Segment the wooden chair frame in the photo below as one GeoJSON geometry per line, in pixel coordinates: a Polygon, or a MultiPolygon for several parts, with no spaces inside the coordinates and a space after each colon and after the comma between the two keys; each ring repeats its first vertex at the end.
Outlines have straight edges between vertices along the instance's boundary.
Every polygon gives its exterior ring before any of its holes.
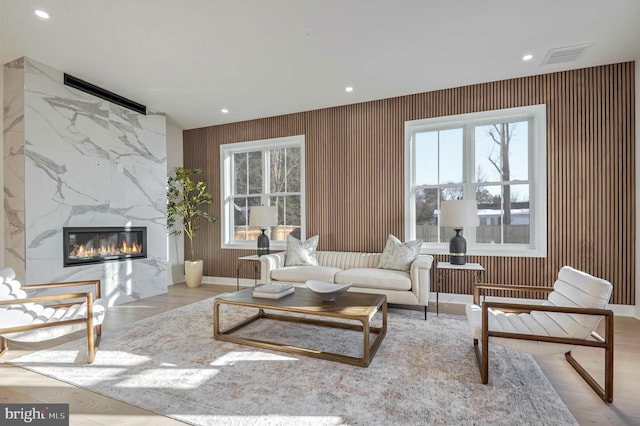
{"type": "MultiPolygon", "coordinates": [[[[489,337],[507,338],[601,348],[605,349],[605,367],[604,388],[575,360],[570,351],[565,353],[565,358],[594,391],[607,403],[613,403],[614,353],[614,316],[612,310],[524,304],[483,301],[482,306],[482,348],[480,352],[478,345],[478,339],[474,339],[473,343],[483,385],[488,383],[489,352],[488,347],[489,337]],[[557,337],[506,332],[490,331],[488,327],[488,312],[490,308],[508,312],[527,312],[536,311],[601,316],[605,318],[604,338],[594,332],[590,335],[596,340],[557,337]]],[[[548,292],[553,291],[553,287],[545,287],[510,285],[475,283],[473,292],[474,304],[479,305],[480,289],[519,291],[541,291],[548,292]]]]}
{"type": "MultiPolygon", "coordinates": [[[[0,300],[0,306],[7,305],[15,305],[27,303],[39,303],[56,302],[74,300],[73,302],[50,304],[46,306],[56,308],[67,307],[87,302],[87,313],[86,318],[81,318],[65,320],[61,320],[48,323],[32,324],[22,326],[3,328],[0,322],[0,335],[31,330],[48,327],[63,326],[80,323],[85,323],[87,332],[88,356],[88,364],[93,363],[100,339],[102,330],[100,325],[93,326],[93,301],[101,298],[100,280],[83,281],[30,285],[24,285],[20,288],[26,291],[45,289],[73,287],[94,285],[94,291],[65,294],[14,299],[0,300]]],[[[0,336],[0,357],[8,351],[8,338],[0,336]]]]}

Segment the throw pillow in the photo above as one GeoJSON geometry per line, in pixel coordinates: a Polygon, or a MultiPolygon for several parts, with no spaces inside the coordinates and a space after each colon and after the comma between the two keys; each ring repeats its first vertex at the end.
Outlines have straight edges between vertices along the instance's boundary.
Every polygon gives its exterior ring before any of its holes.
{"type": "Polygon", "coordinates": [[[398,238],[393,235],[389,235],[384,249],[379,261],[378,268],[385,269],[389,269],[405,271],[409,271],[411,264],[416,258],[421,250],[422,240],[415,240],[402,243],[398,238]]]}
{"type": "Polygon", "coordinates": [[[290,235],[287,235],[287,247],[285,261],[285,266],[317,266],[318,262],[316,256],[316,251],[319,239],[318,235],[311,237],[305,241],[301,241],[290,235]]]}

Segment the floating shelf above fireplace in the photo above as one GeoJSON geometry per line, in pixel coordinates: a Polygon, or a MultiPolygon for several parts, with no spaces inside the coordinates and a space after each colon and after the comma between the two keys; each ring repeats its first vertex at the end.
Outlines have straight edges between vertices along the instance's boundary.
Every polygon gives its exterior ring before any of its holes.
{"type": "Polygon", "coordinates": [[[63,255],[65,267],[141,258],[147,258],[146,244],[147,240],[146,227],[63,227],[63,255]]]}

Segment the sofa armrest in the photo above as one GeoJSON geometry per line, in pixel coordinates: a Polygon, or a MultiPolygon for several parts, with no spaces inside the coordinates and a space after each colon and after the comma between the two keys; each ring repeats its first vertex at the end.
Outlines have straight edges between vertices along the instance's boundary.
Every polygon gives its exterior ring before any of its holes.
{"type": "Polygon", "coordinates": [[[417,268],[418,269],[425,269],[429,270],[431,269],[434,258],[430,255],[418,255],[414,261],[411,265],[411,269],[417,268]]]}
{"type": "Polygon", "coordinates": [[[434,258],[430,255],[419,255],[412,263],[410,269],[410,276],[412,284],[411,290],[416,296],[420,305],[427,306],[430,292],[430,272],[434,258]]]}
{"type": "Polygon", "coordinates": [[[279,252],[277,253],[269,254],[260,256],[260,283],[267,284],[271,282],[271,271],[277,269],[284,267],[285,262],[286,252],[279,252]]]}

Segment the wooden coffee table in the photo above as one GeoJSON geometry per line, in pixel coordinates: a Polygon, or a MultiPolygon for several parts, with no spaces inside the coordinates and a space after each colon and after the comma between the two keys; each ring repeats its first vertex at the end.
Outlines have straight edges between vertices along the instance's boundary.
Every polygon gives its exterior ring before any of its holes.
{"type": "Polygon", "coordinates": [[[214,326],[214,339],[291,353],[366,367],[370,364],[386,333],[387,327],[387,304],[385,295],[348,292],[340,296],[333,302],[323,302],[319,296],[305,288],[296,288],[294,293],[277,300],[252,297],[253,288],[247,288],[239,291],[218,297],[214,301],[213,310],[214,326]],[[283,344],[232,335],[230,334],[261,318],[350,330],[361,331],[363,335],[363,356],[358,357],[283,344]],[[224,330],[220,330],[220,305],[233,305],[258,309],[258,313],[224,330]],[[369,324],[379,310],[382,314],[382,327],[373,327],[369,324]],[[317,317],[327,317],[333,320],[327,320],[299,316],[295,314],[317,317]],[[370,344],[370,333],[376,334],[375,339],[370,344]],[[285,315],[276,312],[285,312],[289,314],[285,315]]]}

